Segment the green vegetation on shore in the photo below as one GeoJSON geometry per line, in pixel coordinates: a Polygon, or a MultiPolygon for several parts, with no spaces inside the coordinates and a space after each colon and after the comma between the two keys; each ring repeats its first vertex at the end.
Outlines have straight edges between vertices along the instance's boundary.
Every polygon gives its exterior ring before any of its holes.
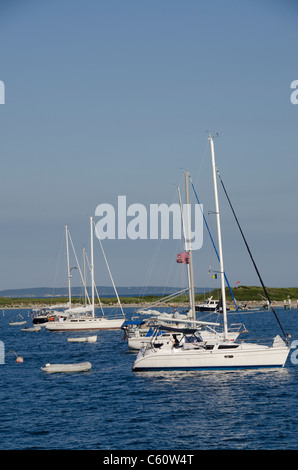
{"type": "MultiPolygon", "coordinates": [[[[266,299],[266,297],[262,287],[254,286],[239,286],[233,290],[234,297],[239,301],[261,301],[266,299]]],[[[271,301],[281,301],[288,300],[289,297],[294,300],[298,299],[298,287],[284,288],[272,288],[265,286],[271,301]]],[[[227,287],[226,290],[227,300],[233,300],[227,287]]]]}
{"type": "MultiPolygon", "coordinates": [[[[68,302],[68,298],[64,297],[38,298],[16,298],[0,297],[0,308],[26,308],[46,306],[52,306],[60,304],[65,304],[68,302]]],[[[236,300],[241,302],[246,301],[256,301],[260,302],[265,301],[265,295],[263,289],[257,286],[239,286],[233,290],[234,296],[236,300]]],[[[289,299],[298,300],[298,287],[286,288],[274,288],[266,287],[271,300],[280,302],[289,299]]],[[[138,304],[144,304],[153,303],[161,298],[157,296],[149,295],[150,296],[138,297],[121,297],[120,300],[123,305],[138,304]]],[[[214,299],[220,297],[220,290],[217,289],[205,294],[198,294],[194,297],[197,303],[212,295],[214,299]]],[[[101,300],[102,304],[108,306],[117,305],[117,298],[102,298],[101,300]]],[[[172,306],[173,303],[183,303],[188,301],[188,295],[182,295],[169,302],[172,306]]],[[[73,298],[72,300],[73,304],[78,304],[82,303],[81,298],[73,298]]],[[[228,302],[232,300],[229,290],[226,287],[226,294],[228,302]]]]}
{"type": "MultiPolygon", "coordinates": [[[[46,306],[48,307],[68,303],[68,297],[57,297],[35,298],[16,298],[0,297],[0,308],[22,308],[30,308],[46,306]]],[[[158,300],[161,297],[149,295],[141,298],[139,297],[120,297],[120,300],[123,305],[129,304],[144,303],[150,303],[158,300]]],[[[100,302],[104,305],[109,306],[117,304],[118,302],[116,297],[110,298],[103,297],[100,302]]],[[[72,305],[79,305],[83,303],[82,298],[72,297],[72,305]]],[[[95,298],[95,304],[98,304],[98,300],[95,298]]]]}
{"type": "MultiPolygon", "coordinates": [[[[267,300],[263,288],[258,286],[241,286],[233,289],[233,294],[236,300],[241,302],[248,301],[255,301],[261,303],[267,300]]],[[[274,288],[266,287],[269,296],[271,301],[275,301],[282,302],[290,298],[294,300],[298,300],[298,287],[284,288],[274,288]]],[[[221,291],[219,288],[204,294],[199,294],[195,295],[196,302],[200,302],[208,297],[213,296],[214,299],[219,299],[221,296],[221,291]]],[[[188,296],[184,295],[174,299],[178,302],[184,302],[188,300],[188,296]]],[[[232,297],[230,292],[228,288],[225,289],[227,301],[232,301],[232,297]]]]}

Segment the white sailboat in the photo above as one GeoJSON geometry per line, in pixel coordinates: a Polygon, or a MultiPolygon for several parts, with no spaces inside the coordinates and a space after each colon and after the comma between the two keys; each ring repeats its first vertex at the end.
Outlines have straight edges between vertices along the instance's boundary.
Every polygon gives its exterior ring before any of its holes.
{"type": "MultiPolygon", "coordinates": [[[[189,309],[187,314],[180,314],[176,309],[174,314],[162,313],[155,311],[151,318],[157,326],[160,321],[162,326],[166,321],[168,326],[172,324],[175,328],[175,337],[181,339],[184,335],[178,332],[178,328],[183,328],[186,324],[189,329],[195,326],[200,330],[200,334],[204,341],[214,341],[215,338],[222,340],[224,335],[221,323],[206,321],[198,321],[196,317],[195,297],[191,240],[186,235],[186,223],[182,209],[182,204],[180,190],[178,187],[179,200],[181,209],[182,222],[184,238],[185,253],[188,261],[187,266],[188,289],[183,290],[180,293],[187,291],[189,292],[189,309]]],[[[130,329],[127,335],[128,345],[130,349],[139,350],[152,342],[154,332],[152,328],[144,332],[144,327],[141,329],[136,325],[130,329]]],[[[244,324],[234,324],[229,327],[227,334],[228,341],[235,341],[241,332],[246,331],[244,324]]],[[[165,343],[173,340],[172,334],[161,327],[158,333],[158,344],[165,343]]],[[[186,199],[189,209],[189,199],[188,182],[189,174],[185,171],[185,179],[186,199]]],[[[188,229],[190,232],[190,215],[187,211],[187,221],[188,229]]],[[[155,344],[157,344],[157,338],[155,338],[155,344]]],[[[215,301],[217,306],[219,301],[215,301]]]]}
{"type": "MultiPolygon", "coordinates": [[[[164,321],[168,322],[177,327],[183,327],[184,322],[188,323],[192,323],[196,320],[195,307],[195,301],[193,275],[191,241],[186,239],[185,224],[182,207],[180,190],[178,187],[178,192],[181,211],[182,224],[183,228],[185,249],[185,254],[187,254],[187,268],[188,288],[167,296],[148,306],[144,309],[139,310],[138,313],[150,315],[150,319],[147,320],[147,324],[150,323],[150,327],[145,325],[140,326],[139,324],[130,322],[126,329],[125,339],[127,339],[129,348],[134,350],[138,350],[150,343],[152,340],[155,326],[164,321]],[[189,310],[185,313],[179,313],[176,308],[173,314],[156,310],[151,309],[160,303],[172,299],[185,292],[189,292],[189,310]]],[[[166,342],[173,337],[170,332],[159,330],[158,340],[159,344],[166,342]]],[[[188,207],[189,209],[188,188],[188,178],[185,174],[186,196],[188,207]]],[[[125,323],[121,328],[125,330],[125,323]]],[[[177,333],[178,337],[182,336],[178,333],[177,333]]]]}
{"type": "MultiPolygon", "coordinates": [[[[187,314],[181,314],[175,309],[174,314],[168,313],[163,313],[156,311],[152,312],[151,320],[152,324],[150,329],[145,330],[144,324],[141,329],[138,324],[132,325],[126,335],[129,348],[135,350],[139,350],[149,344],[150,344],[154,337],[154,326],[161,324],[163,326],[165,321],[168,326],[174,326],[175,338],[181,339],[184,333],[179,333],[178,328],[184,329],[186,324],[189,329],[195,327],[201,330],[199,331],[204,341],[212,341],[216,338],[220,340],[223,339],[223,334],[222,327],[218,322],[202,321],[197,321],[196,313],[192,253],[192,247],[191,242],[186,235],[186,223],[182,209],[180,189],[178,188],[179,199],[180,203],[184,238],[185,252],[188,262],[187,267],[188,288],[180,292],[189,291],[189,309],[187,314]]],[[[158,331],[158,337],[155,338],[155,344],[161,345],[163,343],[167,344],[173,342],[173,338],[172,334],[161,326],[158,331]]],[[[233,324],[227,333],[227,337],[229,341],[235,341],[241,332],[245,330],[244,324],[233,324]]],[[[188,182],[189,174],[185,171],[185,178],[186,200],[189,208],[189,201],[188,182]]],[[[187,224],[190,232],[190,215],[188,211],[187,216],[187,224]]],[[[216,306],[218,305],[218,301],[216,301],[216,306]]],[[[123,330],[125,325],[122,325],[123,330]]]]}
{"type": "MultiPolygon", "coordinates": [[[[169,341],[155,348],[155,340],[158,334],[158,328],[151,343],[140,351],[133,365],[133,371],[156,370],[215,370],[222,369],[226,370],[237,369],[284,367],[290,350],[289,337],[284,341],[278,334],[270,345],[233,341],[229,341],[229,334],[226,309],[225,284],[220,222],[215,163],[213,138],[209,136],[211,155],[214,190],[217,225],[222,301],[222,311],[224,327],[222,337],[215,336],[205,341],[199,329],[191,328],[179,329],[179,333],[184,333],[182,338],[177,345],[169,341]]],[[[174,327],[168,327],[168,331],[174,331],[174,327]]]]}
{"type": "MultiPolygon", "coordinates": [[[[84,307],[82,312],[80,306],[76,311],[76,308],[71,308],[71,302],[68,312],[69,316],[67,318],[63,317],[57,319],[46,324],[46,328],[50,331],[73,331],[96,330],[103,330],[120,329],[125,319],[124,313],[121,306],[120,301],[113,280],[112,280],[121,311],[121,316],[115,316],[113,319],[110,315],[108,318],[103,315],[100,317],[95,316],[95,297],[94,293],[95,289],[94,272],[94,259],[93,236],[93,218],[90,216],[91,247],[91,264],[90,268],[91,272],[91,290],[92,294],[91,305],[84,307]],[[89,309],[90,314],[87,313],[89,309]]],[[[69,281],[70,279],[69,260],[68,263],[68,267],[69,281]]],[[[69,297],[71,300],[70,285],[70,281],[69,284],[69,297]]]]}

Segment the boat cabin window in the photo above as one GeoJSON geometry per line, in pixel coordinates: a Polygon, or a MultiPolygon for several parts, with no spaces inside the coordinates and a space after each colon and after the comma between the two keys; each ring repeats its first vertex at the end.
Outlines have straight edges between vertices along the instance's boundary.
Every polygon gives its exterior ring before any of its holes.
{"type": "Polygon", "coordinates": [[[185,335],[185,342],[190,343],[198,342],[202,342],[202,339],[198,336],[194,334],[192,335],[185,335]]]}
{"type": "Polygon", "coordinates": [[[240,345],[236,344],[226,344],[228,345],[221,344],[223,345],[219,345],[218,348],[219,349],[234,349],[238,347],[240,345]]]}

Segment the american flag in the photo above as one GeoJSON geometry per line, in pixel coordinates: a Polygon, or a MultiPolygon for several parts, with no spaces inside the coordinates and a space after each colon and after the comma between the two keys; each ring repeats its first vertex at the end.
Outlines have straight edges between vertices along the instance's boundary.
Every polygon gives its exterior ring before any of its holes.
{"type": "Polygon", "coordinates": [[[177,255],[177,263],[182,263],[189,264],[189,252],[182,252],[177,255]]]}

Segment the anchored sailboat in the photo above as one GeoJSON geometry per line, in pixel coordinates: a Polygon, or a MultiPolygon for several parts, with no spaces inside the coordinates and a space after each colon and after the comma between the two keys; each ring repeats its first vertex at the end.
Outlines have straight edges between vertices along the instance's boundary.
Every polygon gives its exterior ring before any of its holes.
{"type": "Polygon", "coordinates": [[[190,328],[179,329],[179,333],[183,334],[181,340],[174,343],[170,341],[155,348],[155,340],[158,336],[158,332],[161,327],[176,334],[175,327],[163,325],[157,328],[154,337],[149,346],[141,349],[133,366],[133,371],[156,370],[197,370],[238,369],[283,367],[287,359],[290,350],[289,337],[284,340],[277,334],[270,345],[241,342],[229,340],[229,333],[226,308],[225,283],[219,207],[218,198],[213,138],[209,136],[211,155],[217,226],[222,301],[223,329],[222,337],[215,335],[208,339],[203,337],[202,332],[194,326],[190,328]]]}
{"type": "MultiPolygon", "coordinates": [[[[46,328],[50,331],[69,331],[92,330],[101,330],[120,329],[125,318],[116,289],[115,290],[118,301],[121,311],[121,315],[114,318],[110,316],[108,318],[104,316],[98,317],[95,316],[95,300],[94,261],[93,234],[93,219],[94,218],[90,217],[91,247],[91,264],[90,268],[91,272],[91,290],[92,296],[90,306],[84,307],[82,312],[80,306],[76,312],[76,308],[71,308],[68,310],[69,314],[68,318],[63,317],[47,323],[46,328]],[[89,315],[87,312],[88,310],[92,312],[89,315]]],[[[69,297],[71,300],[70,285],[70,271],[68,268],[69,278],[69,297]]],[[[114,289],[115,287],[114,283],[113,281],[114,289]]]]}
{"type": "MultiPolygon", "coordinates": [[[[191,241],[186,234],[186,225],[190,234],[190,216],[189,211],[186,214],[186,222],[183,214],[180,190],[178,187],[178,192],[181,210],[181,214],[184,238],[185,251],[177,255],[177,263],[185,263],[187,267],[188,288],[175,294],[176,295],[180,293],[188,291],[189,295],[189,309],[187,313],[180,314],[175,308],[175,314],[167,313],[162,313],[157,311],[153,311],[148,322],[151,322],[150,327],[143,324],[141,327],[138,323],[127,322],[122,325],[122,328],[125,332],[125,337],[128,341],[128,346],[132,349],[140,349],[150,343],[155,337],[155,345],[163,343],[168,343],[173,339],[169,329],[160,327],[158,333],[158,344],[154,334],[154,327],[167,322],[168,327],[172,324],[174,327],[175,337],[183,338],[183,333],[178,331],[178,327],[182,330],[187,324],[187,328],[199,328],[200,334],[204,341],[208,341],[217,339],[219,340],[223,339],[223,331],[220,323],[203,320],[199,321],[196,317],[195,296],[192,255],[192,248],[191,241]]],[[[244,324],[237,324],[230,325],[227,335],[228,341],[235,341],[238,337],[240,333],[246,331],[244,324]]],[[[189,210],[189,202],[188,181],[190,177],[188,172],[185,172],[185,187],[187,206],[189,210]]],[[[215,301],[217,307],[210,311],[219,313],[219,301],[215,301]]]]}

